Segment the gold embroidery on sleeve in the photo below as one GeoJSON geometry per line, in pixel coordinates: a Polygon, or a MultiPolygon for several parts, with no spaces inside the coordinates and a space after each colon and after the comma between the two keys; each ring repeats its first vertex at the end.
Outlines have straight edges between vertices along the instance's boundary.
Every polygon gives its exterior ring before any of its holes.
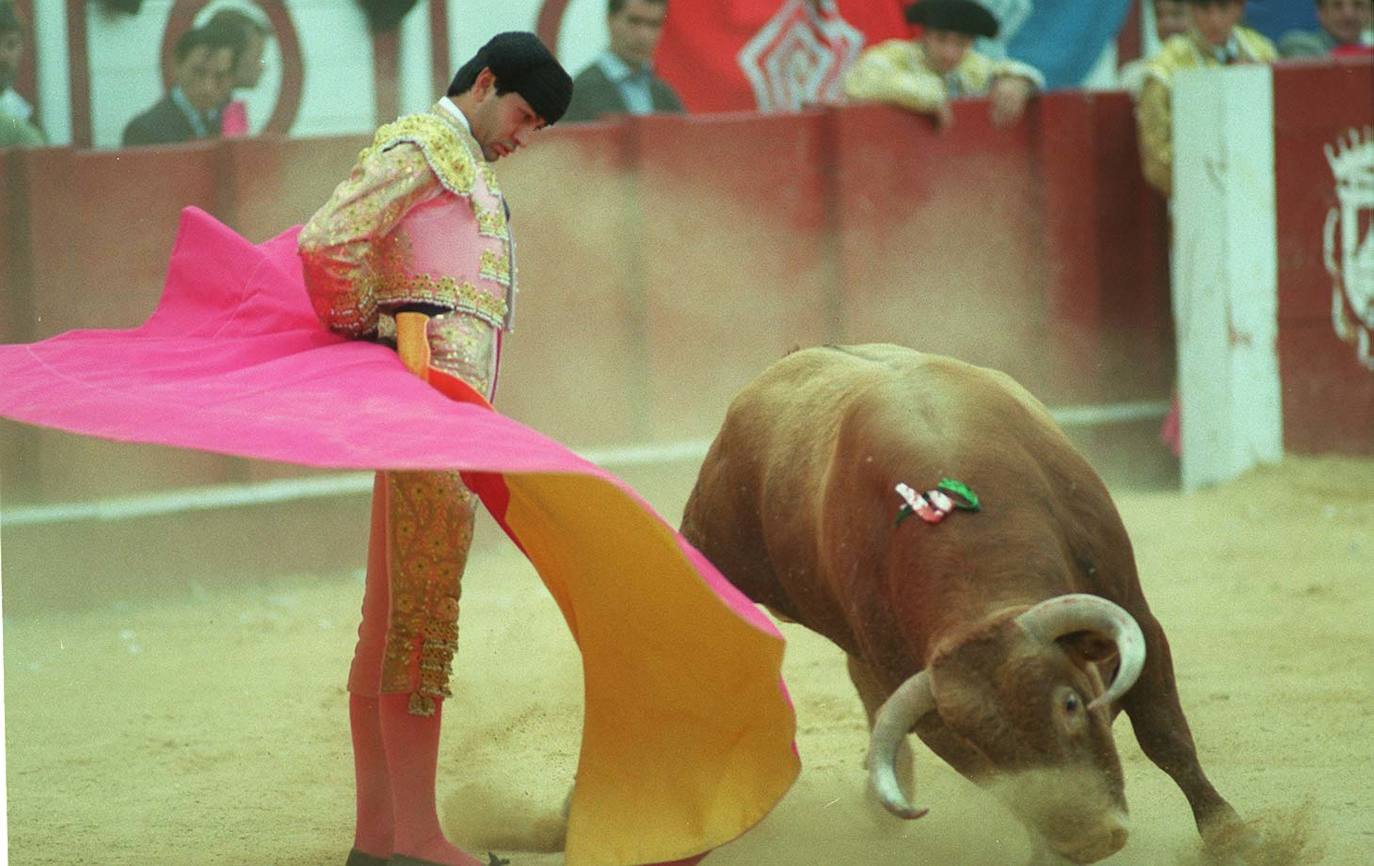
{"type": "Polygon", "coordinates": [[[508,225],[504,214],[501,209],[487,209],[481,207],[474,202],[473,206],[478,224],[480,234],[487,237],[505,240],[508,236],[508,225]]]}
{"type": "Polygon", "coordinates": [[[511,273],[510,256],[505,253],[499,253],[489,250],[484,250],[481,255],[479,275],[484,278],[496,281],[507,287],[511,286],[511,273]]]}

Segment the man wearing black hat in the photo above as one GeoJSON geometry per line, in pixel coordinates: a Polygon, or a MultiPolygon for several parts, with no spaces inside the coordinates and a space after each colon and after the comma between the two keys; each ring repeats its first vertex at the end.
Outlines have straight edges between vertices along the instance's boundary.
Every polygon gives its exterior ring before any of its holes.
{"type": "Polygon", "coordinates": [[[1245,0],[1185,0],[1190,6],[1190,23],[1188,32],[1170,37],[1148,63],[1136,110],[1143,173],[1147,181],[1168,198],[1172,193],[1172,127],[1171,94],[1173,77],[1184,69],[1213,68],[1239,63],[1270,63],[1278,59],[1278,52],[1273,43],[1260,33],[1240,25],[1245,10],[1245,0]]]}
{"type": "MultiPolygon", "coordinates": [[[[563,116],[572,94],[571,78],[533,33],[500,33],[458,71],[445,97],[428,112],[405,117],[380,128],[349,176],[300,232],[299,245],[307,286],[319,317],[335,333],[393,344],[408,369],[425,380],[434,369],[462,380],[485,399],[494,394],[503,334],[512,328],[515,288],[508,212],[491,164],[525,146],[533,133],[563,116]]],[[[380,471],[375,482],[363,615],[348,684],[356,782],[356,829],[348,866],[478,866],[480,861],[446,841],[436,813],[435,781],[440,719],[456,647],[460,581],[471,542],[477,501],[456,473],[380,471]]]]}
{"type": "Polygon", "coordinates": [[[952,119],[949,102],[960,97],[988,95],[992,103],[992,121],[1000,127],[1018,122],[1031,95],[1045,84],[1040,72],[1027,64],[1009,60],[994,60],[971,49],[975,37],[995,38],[999,28],[997,20],[986,8],[971,0],[923,0],[906,9],[907,21],[924,27],[922,35],[917,42],[895,38],[866,49],[844,78],[845,92],[853,100],[886,102],[919,113],[934,115],[938,124],[945,127],[952,119]]]}

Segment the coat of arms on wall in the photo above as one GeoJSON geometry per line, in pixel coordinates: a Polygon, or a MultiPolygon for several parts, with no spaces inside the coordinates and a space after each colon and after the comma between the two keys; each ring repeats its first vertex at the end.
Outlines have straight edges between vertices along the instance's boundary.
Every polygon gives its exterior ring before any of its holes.
{"type": "Polygon", "coordinates": [[[1361,364],[1374,372],[1374,346],[1370,336],[1374,328],[1374,127],[1362,130],[1352,129],[1324,150],[1335,180],[1337,204],[1328,214],[1324,234],[1324,251],[1327,270],[1332,276],[1332,322],[1338,337],[1354,346],[1361,364]]]}

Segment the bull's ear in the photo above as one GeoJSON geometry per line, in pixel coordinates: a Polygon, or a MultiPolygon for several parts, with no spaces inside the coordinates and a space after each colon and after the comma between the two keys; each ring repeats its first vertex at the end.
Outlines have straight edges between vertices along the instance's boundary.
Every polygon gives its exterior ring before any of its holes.
{"type": "Polygon", "coordinates": [[[1108,638],[1095,632],[1080,631],[1057,638],[1057,643],[1074,659],[1081,664],[1088,663],[1103,663],[1113,660],[1118,654],[1116,644],[1108,638]]]}

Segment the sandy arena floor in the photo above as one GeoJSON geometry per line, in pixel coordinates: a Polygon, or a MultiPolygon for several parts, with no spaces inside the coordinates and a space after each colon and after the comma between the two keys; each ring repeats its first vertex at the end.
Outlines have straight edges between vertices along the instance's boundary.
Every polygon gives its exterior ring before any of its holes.
{"type": "MultiPolygon", "coordinates": [[[[137,599],[95,610],[6,618],[3,633],[10,856],[12,866],[182,866],[339,866],[351,839],[352,780],[343,686],[361,594],[361,575],[304,575],[292,581],[188,591],[175,598],[137,599]]],[[[1147,594],[1171,637],[1184,702],[1210,778],[1270,842],[1266,866],[1322,862],[1342,866],[1374,864],[1374,822],[1369,809],[1374,773],[1374,461],[1294,459],[1225,487],[1187,497],[1170,492],[1120,491],[1117,499],[1133,538],[1147,594]]],[[[459,673],[446,719],[440,792],[450,833],[475,850],[496,849],[518,866],[556,866],[561,855],[512,850],[547,830],[575,767],[580,718],[581,677],[575,649],[551,599],[511,545],[489,545],[473,560],[465,586],[459,673]]],[[[998,804],[917,745],[917,773],[929,817],[907,825],[871,811],[863,794],[864,725],[838,649],[790,625],[786,676],[797,704],[803,776],[773,814],[751,834],[711,856],[711,865],[1018,864],[1029,850],[1022,832],[998,804]]],[[[1171,781],[1140,754],[1124,717],[1116,724],[1134,822],[1131,842],[1110,864],[1193,864],[1196,837],[1185,801],[1171,781]]],[[[686,470],[649,496],[674,521],[692,478],[686,470]]]]}

